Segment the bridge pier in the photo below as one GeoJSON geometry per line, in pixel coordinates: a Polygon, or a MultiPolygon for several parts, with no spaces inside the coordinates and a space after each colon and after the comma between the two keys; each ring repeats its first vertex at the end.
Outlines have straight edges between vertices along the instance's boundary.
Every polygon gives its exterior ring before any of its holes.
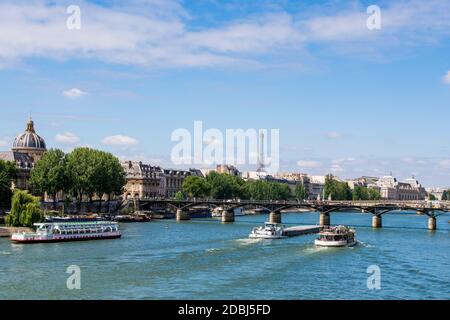
{"type": "Polygon", "coordinates": [[[328,213],[320,213],[320,226],[330,226],[330,214],[328,213]]]}
{"type": "Polygon", "coordinates": [[[235,222],[235,217],[234,210],[232,211],[223,210],[222,215],[222,222],[224,223],[228,223],[235,222]]]}
{"type": "Polygon", "coordinates": [[[176,220],[179,221],[184,221],[191,220],[189,211],[178,209],[176,213],[176,220]]]}
{"type": "Polygon", "coordinates": [[[437,229],[436,217],[429,217],[428,222],[428,230],[432,230],[433,231],[437,229]]]}
{"type": "Polygon", "coordinates": [[[269,216],[269,222],[272,223],[281,223],[282,221],[281,213],[279,212],[271,212],[269,216]]]}
{"type": "Polygon", "coordinates": [[[381,228],[382,226],[382,216],[374,215],[373,214],[372,221],[372,228],[381,228]]]}

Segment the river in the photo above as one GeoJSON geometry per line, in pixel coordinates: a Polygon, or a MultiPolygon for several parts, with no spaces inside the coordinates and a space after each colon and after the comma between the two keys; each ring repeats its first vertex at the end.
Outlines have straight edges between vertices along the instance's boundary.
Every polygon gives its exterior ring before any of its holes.
{"type": "MultiPolygon", "coordinates": [[[[434,232],[427,231],[427,217],[410,214],[387,214],[383,216],[383,229],[375,230],[370,227],[372,215],[352,213],[335,213],[331,215],[332,224],[344,224],[356,227],[359,244],[352,248],[318,248],[313,245],[315,235],[278,240],[249,240],[248,235],[252,228],[267,220],[267,215],[237,217],[235,223],[224,224],[212,219],[194,220],[180,223],[170,220],[139,224],[122,224],[123,238],[117,240],[27,245],[13,244],[8,239],[0,238],[0,299],[229,299],[450,299],[450,218],[448,214],[438,218],[438,230],[434,232]],[[81,290],[68,290],[66,283],[69,276],[66,271],[70,265],[80,266],[81,274],[81,290]],[[381,290],[369,290],[367,286],[367,268],[374,265],[380,268],[381,290]]],[[[283,222],[288,226],[318,223],[318,213],[292,213],[283,215],[283,222]]]]}

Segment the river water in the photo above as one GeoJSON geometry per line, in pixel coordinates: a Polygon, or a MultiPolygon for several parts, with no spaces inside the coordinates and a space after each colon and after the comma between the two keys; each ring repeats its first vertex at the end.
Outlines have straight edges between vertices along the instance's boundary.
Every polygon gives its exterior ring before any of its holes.
{"type": "MultiPolygon", "coordinates": [[[[383,229],[375,230],[370,227],[372,215],[352,213],[335,213],[331,215],[332,224],[344,224],[356,227],[359,245],[352,248],[316,248],[313,244],[315,235],[278,240],[249,240],[248,235],[252,228],[267,220],[267,215],[238,217],[236,223],[224,224],[212,219],[187,221],[180,223],[170,220],[139,224],[122,224],[123,238],[118,240],[28,245],[11,244],[8,239],[0,238],[0,299],[239,299],[450,299],[450,215],[438,217],[438,230],[434,232],[427,231],[427,217],[410,214],[388,214],[383,216],[383,229]],[[70,265],[80,266],[81,274],[81,290],[68,290],[66,283],[69,276],[66,271],[70,265]],[[381,272],[381,290],[369,290],[367,286],[368,276],[367,267],[377,265],[381,272]]],[[[318,223],[318,213],[283,214],[283,223],[287,226],[318,223]]]]}

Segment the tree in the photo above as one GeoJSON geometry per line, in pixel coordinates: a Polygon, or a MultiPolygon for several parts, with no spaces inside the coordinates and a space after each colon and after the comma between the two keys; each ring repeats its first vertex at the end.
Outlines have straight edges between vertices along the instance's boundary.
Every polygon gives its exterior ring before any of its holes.
{"type": "Polygon", "coordinates": [[[211,187],[208,183],[205,178],[194,176],[189,176],[184,180],[182,188],[184,192],[185,193],[191,198],[205,198],[209,196],[211,187]]]}
{"type": "Polygon", "coordinates": [[[14,180],[16,173],[16,168],[14,163],[12,162],[0,160],[0,208],[10,208],[11,204],[11,199],[13,194],[11,189],[12,185],[12,181],[14,180]]]}
{"type": "Polygon", "coordinates": [[[353,197],[352,192],[347,182],[341,182],[335,179],[332,175],[328,175],[326,178],[324,187],[325,199],[331,198],[331,200],[352,200],[353,197]]]}
{"type": "Polygon", "coordinates": [[[448,201],[450,200],[450,190],[446,190],[443,192],[442,198],[443,199],[441,200],[448,201]]]}
{"type": "Polygon", "coordinates": [[[282,183],[265,181],[261,180],[255,181],[250,181],[246,183],[246,191],[250,199],[255,200],[287,200],[292,197],[292,193],[290,187],[286,184],[282,183]]]}
{"type": "Polygon", "coordinates": [[[93,182],[94,186],[94,190],[100,200],[99,205],[100,211],[103,196],[107,194],[108,204],[108,209],[111,195],[120,195],[123,191],[123,187],[126,182],[124,170],[118,159],[110,153],[99,151],[94,151],[93,157],[95,157],[96,166],[94,170],[94,178],[93,182]]]}
{"type": "Polygon", "coordinates": [[[100,208],[103,197],[106,193],[109,203],[111,195],[121,194],[126,183],[124,170],[118,159],[110,153],[87,148],[75,148],[67,157],[67,172],[70,177],[70,192],[77,198],[79,211],[81,207],[83,196],[87,196],[92,206],[94,194],[98,196],[100,200],[99,204],[100,208]]]}
{"type": "Polygon", "coordinates": [[[353,200],[357,201],[360,200],[369,200],[369,193],[367,188],[365,187],[359,186],[355,186],[355,187],[353,191],[353,200]]]}
{"type": "Polygon", "coordinates": [[[46,193],[53,198],[53,208],[56,210],[56,201],[58,192],[63,191],[67,191],[70,187],[67,172],[67,165],[66,156],[63,151],[56,149],[51,149],[45,153],[32,170],[30,177],[30,182],[35,191],[42,193],[46,193]]]}
{"type": "Polygon", "coordinates": [[[16,190],[13,196],[12,201],[11,213],[5,217],[5,221],[8,226],[12,226],[17,227],[21,226],[28,227],[32,227],[34,223],[37,223],[43,221],[43,214],[40,208],[40,202],[39,198],[31,195],[26,191],[16,190]]]}
{"type": "Polygon", "coordinates": [[[242,198],[244,191],[244,182],[240,177],[233,176],[226,174],[221,174],[216,172],[212,172],[206,176],[206,181],[210,187],[210,196],[215,199],[225,199],[242,198]]]}
{"type": "Polygon", "coordinates": [[[295,190],[295,195],[298,200],[304,200],[308,199],[309,195],[309,193],[308,191],[303,184],[299,183],[296,187],[295,190]]]}
{"type": "Polygon", "coordinates": [[[432,201],[436,201],[437,199],[435,195],[431,193],[429,193],[428,196],[429,200],[432,201]]]}
{"type": "Polygon", "coordinates": [[[180,201],[185,200],[185,195],[182,191],[178,191],[173,197],[173,200],[180,201]]]}
{"type": "Polygon", "coordinates": [[[91,201],[94,194],[99,183],[98,181],[99,177],[98,172],[99,165],[95,150],[88,148],[75,148],[67,157],[67,171],[71,183],[70,190],[77,199],[78,201],[78,210],[81,211],[81,203],[84,195],[87,195],[91,201]]]}
{"type": "Polygon", "coordinates": [[[375,189],[371,188],[368,188],[368,200],[376,201],[381,199],[381,195],[379,191],[375,189]]]}
{"type": "Polygon", "coordinates": [[[270,196],[269,200],[287,200],[292,197],[292,192],[290,188],[287,184],[283,183],[273,182],[269,182],[269,191],[270,196]]]}

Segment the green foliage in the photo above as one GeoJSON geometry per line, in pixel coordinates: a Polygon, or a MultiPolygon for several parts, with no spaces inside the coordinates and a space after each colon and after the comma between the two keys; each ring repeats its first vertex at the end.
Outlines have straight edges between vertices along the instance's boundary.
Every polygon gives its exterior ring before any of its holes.
{"type": "MultiPolygon", "coordinates": [[[[31,184],[36,192],[43,193],[45,192],[55,200],[59,191],[69,192],[77,198],[80,204],[84,196],[88,196],[92,201],[93,196],[98,195],[101,200],[106,193],[109,201],[111,195],[117,195],[122,193],[126,180],[125,173],[120,162],[116,157],[109,153],[88,148],[77,148],[67,155],[60,150],[50,150],[43,155],[31,172],[31,184]]],[[[66,197],[65,202],[67,208],[72,199],[66,197]]]]}
{"type": "Polygon", "coordinates": [[[450,201],[450,190],[445,190],[447,191],[444,191],[442,196],[442,200],[446,201],[450,201]]]}
{"type": "Polygon", "coordinates": [[[353,191],[353,200],[369,200],[369,193],[368,188],[359,186],[355,186],[354,190],[353,191]]]}
{"type": "Polygon", "coordinates": [[[253,200],[287,200],[291,198],[292,194],[291,190],[287,184],[259,180],[257,181],[248,181],[246,184],[247,191],[250,199],[253,200]]]}
{"type": "Polygon", "coordinates": [[[67,157],[67,163],[68,169],[67,173],[71,182],[70,190],[78,199],[81,203],[83,195],[93,196],[98,178],[98,165],[94,150],[89,148],[75,148],[67,157]]]}
{"type": "Polygon", "coordinates": [[[211,198],[218,199],[224,199],[243,198],[245,194],[244,187],[245,181],[238,177],[225,174],[220,174],[216,172],[212,172],[206,176],[206,181],[209,186],[210,190],[209,194],[211,198]]]}
{"type": "Polygon", "coordinates": [[[185,198],[185,194],[191,198],[235,199],[272,200],[287,200],[292,197],[292,192],[287,184],[259,180],[245,182],[242,178],[226,174],[221,174],[216,172],[212,172],[205,177],[207,178],[197,177],[190,177],[186,178],[183,184],[183,192],[176,195],[180,200],[185,198]]]}
{"type": "Polygon", "coordinates": [[[0,208],[9,208],[11,204],[12,192],[11,188],[12,182],[16,174],[15,164],[11,162],[7,161],[0,160],[0,208]]]}
{"type": "Polygon", "coordinates": [[[125,184],[125,173],[118,159],[109,153],[88,148],[77,148],[70,153],[67,157],[67,173],[70,183],[69,189],[75,197],[77,197],[80,203],[84,194],[91,199],[96,194],[102,198],[105,194],[108,195],[108,200],[111,194],[120,194],[125,184]]]}
{"type": "Polygon", "coordinates": [[[436,201],[437,199],[435,195],[430,193],[428,195],[429,200],[432,201],[436,201]]]}
{"type": "Polygon", "coordinates": [[[184,180],[182,188],[184,192],[185,193],[191,198],[207,198],[210,193],[211,186],[209,184],[205,179],[200,177],[194,176],[189,176],[184,180]]]}
{"type": "Polygon", "coordinates": [[[324,187],[325,199],[327,199],[331,198],[331,200],[352,200],[353,196],[352,197],[352,192],[349,186],[346,182],[341,182],[336,180],[333,176],[329,175],[326,178],[324,187]]]}
{"type": "Polygon", "coordinates": [[[27,191],[17,190],[14,194],[12,200],[12,204],[11,213],[5,217],[5,221],[7,225],[17,227],[23,226],[24,227],[32,227],[34,223],[37,223],[43,221],[43,213],[40,207],[40,203],[39,198],[30,195],[27,191]]]}
{"type": "Polygon", "coordinates": [[[173,197],[174,200],[179,201],[185,200],[185,195],[182,191],[178,191],[173,197]]]}
{"type": "Polygon", "coordinates": [[[59,191],[67,191],[69,188],[70,182],[68,178],[67,171],[68,171],[67,166],[66,156],[63,151],[56,149],[48,150],[37,163],[31,172],[30,182],[34,190],[40,193],[46,193],[53,198],[55,203],[57,194],[59,191]]]}
{"type": "Polygon", "coordinates": [[[375,200],[373,201],[379,200],[381,199],[381,195],[379,191],[375,189],[371,188],[368,188],[368,200],[375,200]]]}
{"type": "Polygon", "coordinates": [[[309,193],[308,191],[303,184],[299,184],[296,186],[295,193],[295,197],[299,200],[304,200],[308,199],[309,195],[309,193]]]}

